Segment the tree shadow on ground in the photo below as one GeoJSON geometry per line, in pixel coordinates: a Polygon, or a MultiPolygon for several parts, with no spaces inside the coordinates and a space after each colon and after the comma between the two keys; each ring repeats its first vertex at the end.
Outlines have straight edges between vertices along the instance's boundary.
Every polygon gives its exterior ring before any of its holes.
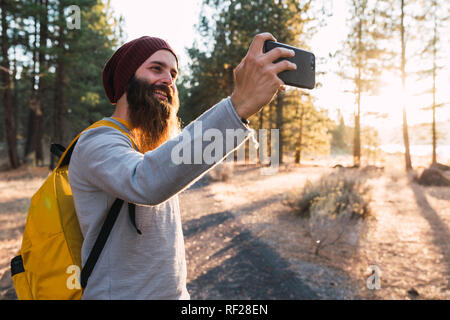
{"type": "Polygon", "coordinates": [[[190,282],[188,286],[192,299],[250,299],[254,300],[269,299],[317,299],[317,295],[288,268],[288,262],[283,259],[272,248],[253,236],[249,230],[243,229],[238,235],[233,238],[228,246],[216,252],[212,258],[216,258],[227,254],[232,257],[227,259],[221,264],[190,282]]]}
{"type": "MultiPolygon", "coordinates": [[[[450,233],[448,228],[446,224],[442,219],[439,214],[435,211],[429,203],[423,190],[421,186],[413,182],[410,182],[410,186],[414,194],[416,202],[419,208],[422,215],[429,224],[432,231],[434,245],[440,250],[443,256],[447,271],[447,279],[450,279],[450,233]]],[[[448,283],[448,289],[450,289],[450,280],[448,283]]]]}
{"type": "MultiPolygon", "coordinates": [[[[193,219],[183,222],[183,233],[185,238],[188,238],[194,235],[208,230],[218,226],[235,217],[230,211],[223,211],[218,213],[208,214],[203,216],[199,218],[193,219]]],[[[280,195],[276,195],[258,202],[256,202],[236,208],[236,211],[239,211],[239,215],[246,214],[256,210],[260,209],[269,204],[280,200],[280,195]]]]}
{"type": "Polygon", "coordinates": [[[226,222],[228,220],[234,218],[232,214],[228,211],[223,211],[217,213],[206,215],[200,218],[196,219],[192,219],[188,221],[183,223],[183,233],[185,238],[189,238],[192,236],[201,232],[204,232],[221,224],[226,222]]]}
{"type": "Polygon", "coordinates": [[[32,200],[28,197],[25,198],[18,198],[13,200],[7,201],[0,201],[0,214],[8,214],[10,213],[19,211],[20,212],[27,212],[30,205],[30,200],[32,200]]]}
{"type": "Polygon", "coordinates": [[[438,187],[434,186],[436,187],[427,187],[426,193],[431,196],[438,199],[450,201],[450,188],[448,187],[438,187]]]}
{"type": "MultiPolygon", "coordinates": [[[[183,232],[186,239],[198,238],[207,231],[209,236],[215,235],[219,242],[219,248],[211,255],[210,259],[224,260],[221,264],[208,270],[197,278],[189,281],[187,285],[192,299],[303,299],[318,299],[316,293],[290,270],[288,261],[284,259],[273,249],[255,236],[247,229],[241,226],[236,220],[234,214],[229,211],[223,211],[187,221],[183,223],[183,232]],[[221,239],[232,239],[226,245],[221,239]],[[224,227],[217,231],[220,224],[224,227]]],[[[244,214],[260,208],[274,201],[279,201],[279,195],[264,200],[239,207],[240,214],[244,214]]]]}

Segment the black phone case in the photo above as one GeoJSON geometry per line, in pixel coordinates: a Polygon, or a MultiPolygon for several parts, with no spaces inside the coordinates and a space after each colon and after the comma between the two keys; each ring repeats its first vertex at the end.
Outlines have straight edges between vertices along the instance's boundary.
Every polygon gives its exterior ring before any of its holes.
{"type": "Polygon", "coordinates": [[[269,51],[277,47],[282,47],[290,49],[295,51],[295,56],[291,58],[284,58],[273,61],[276,63],[285,59],[294,63],[297,65],[297,69],[295,70],[284,71],[278,74],[279,78],[287,85],[293,86],[301,88],[313,89],[315,85],[315,57],[313,53],[299,49],[295,47],[280,43],[268,40],[269,41],[265,41],[263,49],[264,53],[269,51]]]}

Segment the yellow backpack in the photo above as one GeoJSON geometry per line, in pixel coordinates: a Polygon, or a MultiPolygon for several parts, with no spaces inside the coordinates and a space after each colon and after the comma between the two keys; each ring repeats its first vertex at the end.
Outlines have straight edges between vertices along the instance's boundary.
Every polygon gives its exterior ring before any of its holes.
{"type": "MultiPolygon", "coordinates": [[[[112,228],[123,201],[118,198],[111,208],[103,227],[85,266],[81,269],[81,249],[83,238],[75,210],[74,203],[68,177],[68,167],[71,155],[80,133],[62,154],[56,167],[32,198],[27,218],[20,251],[11,261],[11,273],[18,300],[57,300],[80,299],[88,278],[112,228]]],[[[135,148],[133,140],[127,132],[119,125],[119,121],[100,120],[83,131],[102,126],[112,127],[120,131],[128,137],[135,148]]],[[[130,215],[134,221],[134,206],[129,203],[130,215]]]]}

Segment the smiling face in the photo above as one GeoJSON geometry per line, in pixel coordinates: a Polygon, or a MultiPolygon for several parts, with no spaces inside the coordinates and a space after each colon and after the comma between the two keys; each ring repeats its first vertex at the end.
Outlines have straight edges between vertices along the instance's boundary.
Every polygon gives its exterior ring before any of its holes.
{"type": "Polygon", "coordinates": [[[176,80],[178,73],[177,60],[171,52],[167,50],[158,50],[145,61],[137,70],[135,74],[137,79],[145,81],[154,86],[153,95],[160,100],[171,103],[173,99],[173,96],[177,94],[176,84],[176,80]]]}
{"type": "Polygon", "coordinates": [[[159,50],[147,59],[137,70],[134,76],[129,82],[126,89],[126,96],[128,104],[128,114],[132,127],[131,131],[138,146],[139,150],[143,153],[154,149],[180,132],[180,123],[177,113],[179,106],[178,94],[175,83],[177,74],[177,63],[173,54],[166,50],[159,50]]]}

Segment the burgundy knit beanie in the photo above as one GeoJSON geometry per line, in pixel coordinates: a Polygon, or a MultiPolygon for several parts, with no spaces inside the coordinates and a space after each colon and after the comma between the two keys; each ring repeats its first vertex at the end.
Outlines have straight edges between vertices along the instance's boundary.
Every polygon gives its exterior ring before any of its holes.
{"type": "Polygon", "coordinates": [[[154,37],[144,36],[128,42],[121,46],[110,58],[105,65],[102,73],[103,79],[103,85],[106,93],[111,103],[115,104],[125,91],[125,87],[136,71],[152,54],[159,50],[164,49],[170,51],[175,57],[178,64],[177,56],[167,42],[162,39],[154,37]]]}

